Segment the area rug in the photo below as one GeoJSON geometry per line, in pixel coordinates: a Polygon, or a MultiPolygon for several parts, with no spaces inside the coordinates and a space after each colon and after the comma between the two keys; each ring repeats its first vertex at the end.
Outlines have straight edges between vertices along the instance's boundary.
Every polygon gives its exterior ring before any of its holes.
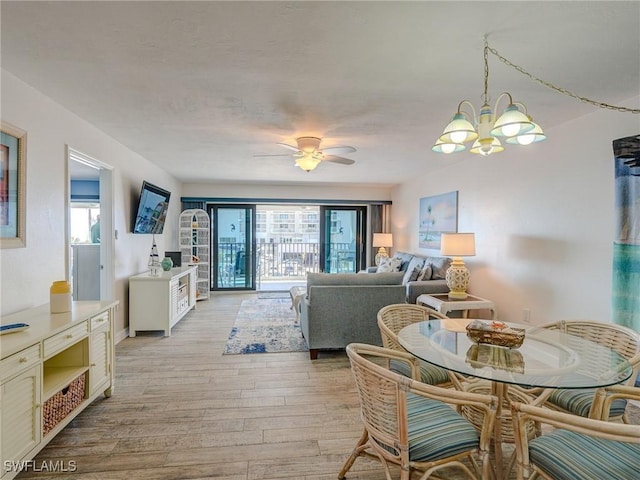
{"type": "Polygon", "coordinates": [[[267,299],[258,298],[244,300],[239,309],[234,326],[231,331],[223,354],[275,353],[280,352],[299,352],[308,351],[308,347],[302,335],[300,326],[296,321],[296,314],[291,308],[291,298],[273,298],[267,299]]]}
{"type": "Polygon", "coordinates": [[[258,292],[258,299],[278,299],[291,298],[290,293],[287,291],[275,291],[273,292],[258,292]]]}

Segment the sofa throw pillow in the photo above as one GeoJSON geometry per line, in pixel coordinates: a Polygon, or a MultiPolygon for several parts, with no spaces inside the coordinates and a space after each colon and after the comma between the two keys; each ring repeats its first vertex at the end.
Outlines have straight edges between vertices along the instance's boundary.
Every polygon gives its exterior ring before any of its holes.
{"type": "Polygon", "coordinates": [[[452,259],[447,257],[431,257],[432,271],[432,275],[431,280],[440,279],[446,279],[446,272],[449,267],[451,263],[452,259]]]}
{"type": "Polygon", "coordinates": [[[400,259],[393,257],[382,257],[376,271],[378,273],[392,272],[396,272],[400,271],[401,261],[400,259]]]}
{"type": "MultiPolygon", "coordinates": [[[[413,257],[410,261],[405,270],[405,276],[404,274],[403,284],[407,285],[406,284],[411,281],[415,281],[424,263],[424,258],[418,257],[413,257]],[[415,271],[417,267],[418,271],[416,273],[415,271]]],[[[400,268],[403,270],[403,267],[400,268]]]]}
{"type": "Polygon", "coordinates": [[[406,282],[412,282],[418,280],[418,277],[421,272],[421,268],[420,266],[416,266],[413,270],[408,277],[405,273],[405,278],[407,278],[406,282]]]}
{"type": "Polygon", "coordinates": [[[432,276],[432,267],[431,263],[427,262],[426,262],[419,274],[417,278],[418,281],[423,281],[430,280],[432,276]]]}

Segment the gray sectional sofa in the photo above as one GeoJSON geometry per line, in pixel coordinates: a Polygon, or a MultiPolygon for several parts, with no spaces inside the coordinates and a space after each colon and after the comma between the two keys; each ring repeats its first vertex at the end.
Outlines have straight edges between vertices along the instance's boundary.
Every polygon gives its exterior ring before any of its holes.
{"type": "MultiPolygon", "coordinates": [[[[440,257],[426,256],[402,252],[398,252],[392,257],[400,260],[400,270],[403,274],[403,283],[406,288],[406,299],[407,303],[415,303],[418,296],[422,294],[441,293],[448,293],[449,290],[446,284],[445,275],[451,263],[452,259],[448,257],[440,257]],[[429,278],[418,279],[421,273],[427,273],[429,278]]],[[[366,272],[373,273],[377,272],[377,267],[369,267],[366,272]]]]}
{"type": "Polygon", "coordinates": [[[377,312],[386,305],[405,302],[406,288],[402,283],[404,272],[370,274],[364,273],[339,274],[309,273],[307,277],[307,295],[300,303],[300,323],[304,337],[309,347],[311,359],[316,359],[319,350],[342,349],[352,342],[359,342],[377,345],[382,344],[377,322],[377,312]]]}
{"type": "Polygon", "coordinates": [[[451,261],[449,257],[431,257],[399,252],[393,256],[400,260],[393,263],[398,265],[399,271],[382,273],[376,272],[376,267],[371,267],[364,272],[347,274],[308,273],[307,278],[307,288],[306,295],[299,303],[301,328],[310,350],[310,359],[316,359],[319,350],[342,349],[352,342],[358,342],[378,345],[382,344],[377,322],[377,313],[384,306],[396,303],[415,303],[418,296],[425,293],[445,293],[449,291],[444,278],[451,261]],[[416,279],[421,273],[427,277],[421,280],[416,279]]]}

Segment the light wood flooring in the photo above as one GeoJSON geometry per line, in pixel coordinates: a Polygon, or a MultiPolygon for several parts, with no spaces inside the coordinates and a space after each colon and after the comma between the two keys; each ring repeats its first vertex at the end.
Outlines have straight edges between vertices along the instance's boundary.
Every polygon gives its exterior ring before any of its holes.
{"type": "MultiPolygon", "coordinates": [[[[58,461],[67,466],[72,459],[78,468],[75,473],[22,472],[18,478],[119,480],[130,479],[201,479],[236,480],[274,479],[305,480],[335,480],[342,465],[362,432],[355,389],[345,352],[321,353],[318,360],[311,362],[307,353],[285,353],[238,355],[221,355],[242,300],[256,294],[212,295],[210,300],[200,302],[172,331],[171,338],[153,334],[127,338],[116,346],[116,384],[112,398],[97,400],[64,429],[36,458],[36,464],[58,461]]],[[[378,463],[360,458],[347,478],[378,480],[385,478],[378,463]]]]}
{"type": "MultiPolygon", "coordinates": [[[[318,360],[310,361],[307,353],[221,355],[242,300],[256,296],[245,293],[218,295],[200,303],[173,329],[171,338],[153,334],[127,338],[116,346],[116,385],[112,398],[96,400],[55,438],[36,458],[35,466],[45,462],[68,466],[72,460],[78,468],[74,473],[22,472],[18,479],[164,480],[181,479],[253,480],[264,479],[310,480],[335,480],[340,469],[362,432],[357,396],[345,352],[321,353],[318,360]]],[[[360,457],[349,474],[348,479],[384,480],[383,471],[377,462],[360,457]]],[[[444,478],[457,479],[458,475],[454,472],[443,474],[444,478]]],[[[398,470],[394,470],[394,478],[399,478],[398,470]]]]}

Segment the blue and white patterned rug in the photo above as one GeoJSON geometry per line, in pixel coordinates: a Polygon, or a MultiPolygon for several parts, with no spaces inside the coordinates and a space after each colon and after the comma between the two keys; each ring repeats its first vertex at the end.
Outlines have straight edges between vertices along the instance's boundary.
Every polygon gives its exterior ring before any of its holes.
{"type": "Polygon", "coordinates": [[[235,323],[230,333],[224,352],[226,354],[272,353],[281,352],[297,352],[308,351],[308,347],[302,335],[300,326],[296,321],[295,313],[291,308],[291,298],[257,298],[243,301],[238,312],[235,323]]]}

